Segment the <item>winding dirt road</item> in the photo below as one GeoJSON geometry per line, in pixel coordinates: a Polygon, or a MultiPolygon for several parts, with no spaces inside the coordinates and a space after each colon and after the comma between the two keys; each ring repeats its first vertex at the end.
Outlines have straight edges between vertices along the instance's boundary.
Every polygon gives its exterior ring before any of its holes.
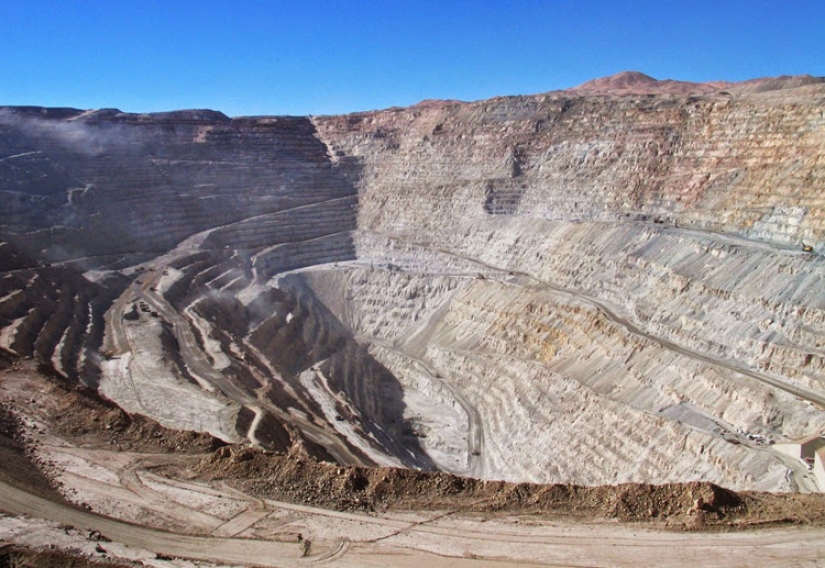
{"type": "Polygon", "coordinates": [[[318,556],[302,558],[302,549],[299,543],[291,544],[271,541],[193,536],[161,531],[134,525],[78,510],[37,497],[0,481],[0,509],[9,513],[40,518],[92,531],[97,531],[114,541],[131,546],[148,549],[159,554],[231,564],[270,566],[274,567],[313,564],[340,554],[346,549],[346,542],[342,542],[318,556]]]}
{"type": "Polygon", "coordinates": [[[0,481],[0,509],[8,513],[43,519],[103,534],[114,542],[151,551],[159,555],[186,558],[223,564],[275,567],[318,565],[349,567],[377,566],[428,567],[549,566],[614,566],[618,567],[657,566],[688,567],[702,566],[751,567],[822,566],[825,555],[825,530],[804,528],[714,534],[657,532],[640,526],[600,523],[544,522],[528,518],[487,519],[456,516],[447,512],[416,521],[329,511],[304,506],[281,504],[267,501],[267,505],[281,505],[295,512],[305,523],[334,521],[328,539],[308,545],[298,540],[291,542],[245,538],[185,535],[138,526],[78,510],[37,497],[0,481]],[[351,539],[340,534],[350,526],[363,536],[351,539]]]}
{"type": "Polygon", "coordinates": [[[606,319],[624,328],[631,334],[653,342],[668,350],[717,368],[721,368],[781,390],[819,406],[825,409],[825,393],[786,383],[776,377],[740,365],[732,361],[712,356],[684,346],[646,331],[619,313],[617,309],[598,298],[580,290],[566,288],[539,278],[527,272],[507,269],[440,247],[428,243],[409,240],[399,236],[384,233],[372,232],[376,235],[459,259],[500,274],[522,279],[534,285],[590,304],[600,311],[606,319]]]}
{"type": "MultiPolygon", "coordinates": [[[[210,364],[195,338],[188,321],[171,306],[156,288],[159,284],[164,267],[156,266],[145,273],[141,283],[135,283],[127,289],[106,313],[106,342],[104,346],[110,356],[124,356],[140,346],[132,346],[123,328],[122,315],[133,302],[143,301],[170,325],[180,348],[180,353],[191,374],[219,391],[228,398],[252,410],[257,417],[263,409],[286,422],[295,423],[310,440],[323,446],[339,463],[353,465],[365,465],[362,458],[351,450],[337,435],[316,424],[304,419],[300,415],[289,414],[267,401],[256,398],[234,383],[210,364]]],[[[246,436],[253,442],[257,439],[253,430],[261,420],[255,420],[246,436]]],[[[152,410],[147,408],[147,414],[152,414],[152,410]]]]}
{"type": "Polygon", "coordinates": [[[468,471],[452,472],[478,479],[484,479],[484,463],[483,459],[484,439],[483,423],[479,412],[475,406],[471,404],[459,389],[429,362],[409,354],[395,347],[392,342],[368,336],[357,336],[356,340],[377,345],[415,363],[434,381],[440,381],[451,394],[467,416],[469,428],[468,439],[468,471]]]}

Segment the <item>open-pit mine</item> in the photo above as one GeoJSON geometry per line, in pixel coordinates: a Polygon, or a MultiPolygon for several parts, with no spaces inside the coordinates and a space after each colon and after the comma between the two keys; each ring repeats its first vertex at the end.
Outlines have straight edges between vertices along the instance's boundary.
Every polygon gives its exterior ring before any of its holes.
{"type": "Polygon", "coordinates": [[[41,543],[131,562],[181,566],[179,557],[223,564],[419,565],[425,555],[433,566],[517,561],[535,564],[643,565],[666,549],[684,547],[686,565],[785,565],[825,557],[825,463],[825,124],[825,80],[801,75],[736,83],[690,84],[625,73],[568,90],[474,102],[426,101],[414,106],[338,116],[232,118],[207,109],[133,115],[113,109],[0,107],[0,511],[0,539],[21,547],[41,543]],[[695,530],[755,525],[780,528],[746,533],[660,532],[665,527],[695,530]]]}

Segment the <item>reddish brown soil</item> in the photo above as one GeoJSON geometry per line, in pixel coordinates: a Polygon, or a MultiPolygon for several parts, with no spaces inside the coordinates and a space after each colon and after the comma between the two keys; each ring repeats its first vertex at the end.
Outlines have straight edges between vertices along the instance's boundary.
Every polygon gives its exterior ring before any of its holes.
{"type": "Polygon", "coordinates": [[[585,487],[572,485],[544,485],[473,480],[442,473],[433,473],[391,468],[344,467],[316,461],[299,454],[279,455],[241,447],[224,447],[205,457],[189,472],[166,470],[167,474],[227,480],[243,490],[260,497],[315,505],[337,510],[442,510],[609,519],[632,522],[651,522],[682,529],[713,529],[781,524],[825,524],[825,495],[751,493],[735,493],[709,483],[694,482],[661,485],[625,484],[614,486],[585,487]]]}

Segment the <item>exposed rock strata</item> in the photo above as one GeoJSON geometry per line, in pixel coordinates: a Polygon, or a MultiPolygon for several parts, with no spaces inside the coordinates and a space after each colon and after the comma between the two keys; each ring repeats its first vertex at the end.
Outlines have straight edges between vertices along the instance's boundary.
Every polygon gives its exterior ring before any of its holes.
{"type": "Polygon", "coordinates": [[[64,376],[93,385],[130,412],[146,414],[165,425],[208,432],[223,439],[282,449],[298,441],[339,462],[409,466],[510,481],[601,483],[705,480],[738,489],[815,489],[804,468],[745,435],[785,440],[825,428],[825,266],[820,255],[825,249],[825,88],[817,80],[790,79],[692,89],[627,75],[618,79],[626,95],[607,94],[601,82],[572,91],[468,103],[448,102],[337,117],[232,119],[206,110],[144,115],[62,109],[6,109],[0,113],[0,259],[0,346],[12,357],[31,355],[64,376]]]}

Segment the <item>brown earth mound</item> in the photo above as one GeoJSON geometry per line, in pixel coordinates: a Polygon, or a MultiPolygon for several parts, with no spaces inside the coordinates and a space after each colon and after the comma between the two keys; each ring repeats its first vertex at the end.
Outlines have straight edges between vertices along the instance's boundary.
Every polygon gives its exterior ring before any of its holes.
{"type": "Polygon", "coordinates": [[[825,496],[815,495],[752,493],[736,493],[709,483],[697,482],[660,485],[634,484],[592,487],[483,481],[446,474],[390,468],[343,467],[313,460],[297,452],[290,455],[279,455],[247,448],[226,446],[204,458],[189,472],[166,468],[164,474],[212,480],[223,479],[258,497],[315,505],[337,510],[385,511],[390,510],[437,510],[611,519],[633,522],[650,522],[683,529],[763,526],[767,524],[825,524],[825,496]]]}

